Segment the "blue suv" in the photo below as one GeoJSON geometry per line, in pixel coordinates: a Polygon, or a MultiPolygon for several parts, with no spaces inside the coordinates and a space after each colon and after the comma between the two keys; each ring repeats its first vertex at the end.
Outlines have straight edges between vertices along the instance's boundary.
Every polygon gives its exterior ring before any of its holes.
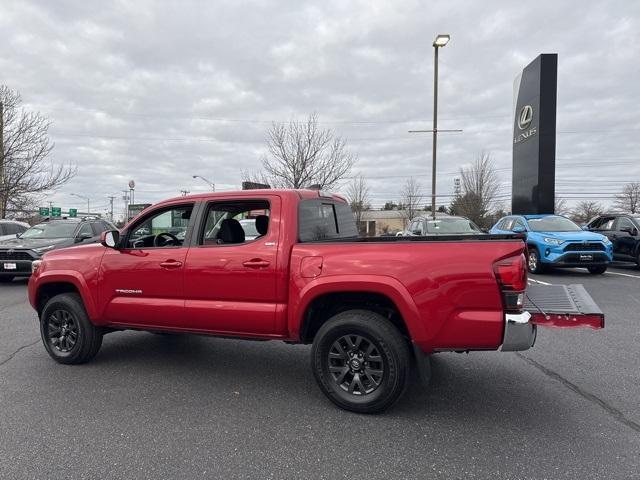
{"type": "Polygon", "coordinates": [[[500,234],[511,233],[525,233],[527,238],[528,266],[530,273],[542,273],[546,267],[585,267],[593,274],[603,274],[613,258],[611,241],[605,236],[594,232],[585,231],[568,218],[562,216],[545,214],[546,215],[515,215],[504,217],[493,226],[490,233],[500,234]]]}

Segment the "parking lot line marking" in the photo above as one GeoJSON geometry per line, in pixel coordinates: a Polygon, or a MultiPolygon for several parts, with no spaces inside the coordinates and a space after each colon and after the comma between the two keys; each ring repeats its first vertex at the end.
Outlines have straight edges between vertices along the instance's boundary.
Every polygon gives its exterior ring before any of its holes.
{"type": "Polygon", "coordinates": [[[528,280],[531,282],[540,284],[545,285],[553,285],[550,283],[539,280],[529,278],[528,280]]]}
{"type": "Polygon", "coordinates": [[[613,272],[608,271],[604,273],[607,274],[617,275],[629,277],[638,278],[640,279],[640,276],[636,275],[626,274],[625,273],[613,272]]]}

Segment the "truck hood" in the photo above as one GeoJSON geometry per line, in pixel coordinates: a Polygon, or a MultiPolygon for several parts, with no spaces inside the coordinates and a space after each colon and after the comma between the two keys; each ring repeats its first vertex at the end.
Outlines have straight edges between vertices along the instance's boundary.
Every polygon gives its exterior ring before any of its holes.
{"type": "Polygon", "coordinates": [[[552,238],[565,241],[569,241],[582,242],[582,241],[599,242],[604,240],[605,236],[594,232],[584,231],[576,231],[572,232],[531,232],[542,237],[552,238]]]}

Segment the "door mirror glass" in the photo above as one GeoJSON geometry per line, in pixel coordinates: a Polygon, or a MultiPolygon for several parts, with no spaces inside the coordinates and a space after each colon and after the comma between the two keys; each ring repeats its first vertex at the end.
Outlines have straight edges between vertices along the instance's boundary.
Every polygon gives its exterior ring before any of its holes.
{"type": "Polygon", "coordinates": [[[120,238],[118,230],[109,230],[101,234],[101,241],[102,245],[106,247],[111,248],[117,249],[119,244],[120,238]]]}
{"type": "Polygon", "coordinates": [[[81,233],[76,237],[75,242],[78,243],[91,238],[93,237],[93,235],[88,233],[81,233]]]}

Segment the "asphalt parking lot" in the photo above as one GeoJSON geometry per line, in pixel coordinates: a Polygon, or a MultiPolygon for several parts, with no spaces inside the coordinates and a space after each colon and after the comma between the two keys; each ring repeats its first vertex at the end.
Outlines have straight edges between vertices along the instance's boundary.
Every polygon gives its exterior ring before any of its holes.
{"type": "Polygon", "coordinates": [[[139,332],[120,332],[106,336],[101,352],[93,362],[78,367],[54,364],[41,346],[35,315],[26,301],[26,280],[0,286],[0,432],[0,478],[379,478],[640,479],[640,269],[619,264],[599,278],[577,269],[536,276],[532,280],[551,283],[582,283],[607,315],[605,331],[540,329],[534,349],[520,353],[437,354],[432,360],[433,378],[428,389],[416,383],[393,409],[382,415],[366,416],[340,411],[325,399],[316,386],[309,368],[309,347],[272,342],[245,342],[194,336],[162,336],[139,332]]]}

